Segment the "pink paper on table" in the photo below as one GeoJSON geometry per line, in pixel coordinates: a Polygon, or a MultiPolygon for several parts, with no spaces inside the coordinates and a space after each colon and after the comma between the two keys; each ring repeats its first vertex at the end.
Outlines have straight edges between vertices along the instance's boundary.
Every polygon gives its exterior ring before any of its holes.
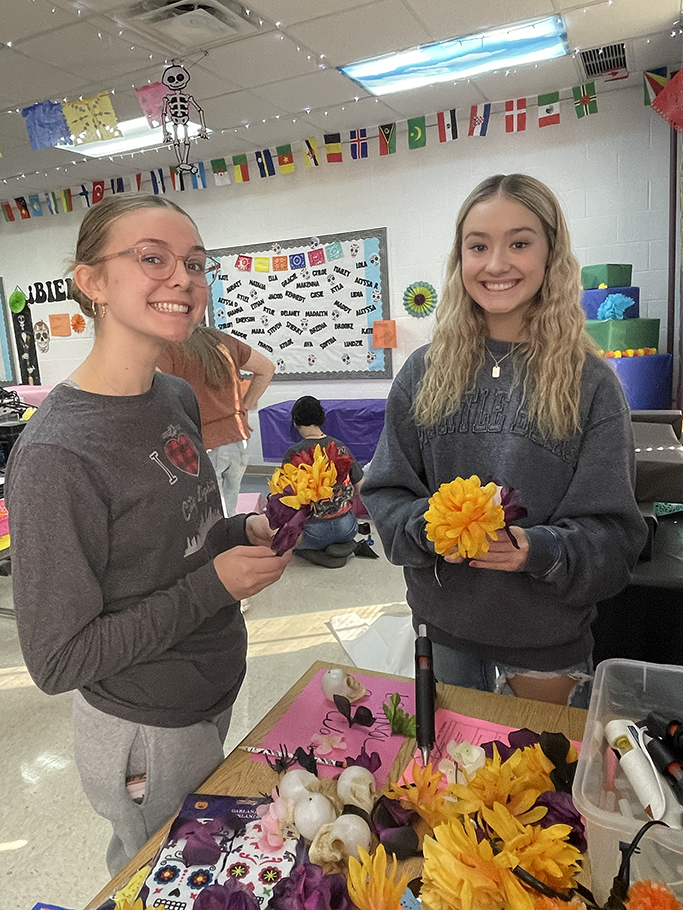
{"type": "MultiPolygon", "coordinates": [[[[415,713],[414,683],[407,681],[398,681],[353,673],[354,677],[368,690],[368,694],[352,704],[352,716],[359,704],[368,707],[376,718],[372,727],[350,726],[334,704],[326,699],[321,688],[321,680],[325,671],[321,670],[312,679],[279,721],[258,746],[278,751],[282,744],[292,754],[298,746],[308,749],[315,734],[328,734],[341,735],[346,745],[345,749],[336,749],[321,757],[334,760],[342,760],[349,756],[358,756],[363,745],[368,753],[378,752],[382,763],[374,775],[378,789],[382,786],[404,741],[403,735],[392,735],[390,725],[381,707],[397,691],[401,697],[401,708],[410,715],[415,713]]],[[[340,773],[340,768],[318,764],[319,776],[334,777],[340,773]]],[[[265,762],[265,757],[252,753],[252,759],[265,762]]]]}
{"type": "MultiPolygon", "coordinates": [[[[497,724],[492,722],[463,715],[440,707],[435,713],[435,732],[436,744],[430,755],[430,761],[435,771],[442,758],[449,758],[447,747],[452,740],[457,744],[468,742],[474,745],[479,745],[495,740],[501,741],[509,745],[509,734],[519,728],[497,724]]],[[[415,750],[414,757],[404,772],[401,783],[413,783],[412,768],[418,758],[421,766],[422,759],[419,750],[415,750]]],[[[572,743],[576,748],[580,751],[580,743],[572,743]]]]}

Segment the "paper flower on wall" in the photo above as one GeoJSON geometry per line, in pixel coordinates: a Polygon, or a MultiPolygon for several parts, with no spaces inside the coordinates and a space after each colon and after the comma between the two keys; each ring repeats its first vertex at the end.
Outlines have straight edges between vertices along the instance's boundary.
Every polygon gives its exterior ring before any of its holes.
{"type": "Polygon", "coordinates": [[[77,313],[72,316],[70,320],[72,329],[75,333],[80,334],[84,332],[86,328],[86,323],[84,317],[80,314],[77,313]]]}
{"type": "Polygon", "coordinates": [[[437,293],[433,286],[426,282],[417,282],[409,286],[404,293],[403,298],[404,305],[407,311],[412,315],[416,317],[423,317],[428,315],[435,309],[437,302],[437,293]]]}
{"type": "Polygon", "coordinates": [[[598,308],[596,317],[600,320],[619,319],[623,319],[625,311],[634,303],[633,299],[623,294],[618,293],[607,295],[598,308]]]}

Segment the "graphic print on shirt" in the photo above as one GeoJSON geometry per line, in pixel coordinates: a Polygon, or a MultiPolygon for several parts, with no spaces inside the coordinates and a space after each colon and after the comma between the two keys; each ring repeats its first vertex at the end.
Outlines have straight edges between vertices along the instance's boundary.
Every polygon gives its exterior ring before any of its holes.
{"type": "Polygon", "coordinates": [[[170,426],[161,436],[166,440],[164,447],[164,452],[171,463],[182,472],[195,476],[199,476],[199,452],[190,437],[177,426],[170,426]]]}
{"type": "Polygon", "coordinates": [[[186,497],[182,505],[182,514],[186,522],[193,522],[197,532],[188,534],[187,545],[184,555],[186,557],[201,550],[212,527],[224,518],[216,480],[213,478],[207,482],[197,484],[196,493],[186,497]],[[218,507],[212,507],[211,499],[218,502],[218,507]]]}

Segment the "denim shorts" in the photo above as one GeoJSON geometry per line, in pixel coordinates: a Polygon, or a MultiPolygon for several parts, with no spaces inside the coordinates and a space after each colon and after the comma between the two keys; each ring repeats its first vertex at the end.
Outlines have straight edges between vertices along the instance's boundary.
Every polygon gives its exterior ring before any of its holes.
{"type": "Polygon", "coordinates": [[[569,697],[568,704],[573,707],[587,708],[589,703],[593,677],[593,664],[592,659],[562,669],[551,671],[537,671],[505,664],[494,660],[483,660],[470,652],[452,648],[433,642],[434,673],[438,682],[506,695],[514,694],[508,683],[510,677],[519,675],[539,679],[569,676],[576,679],[576,685],[569,697]]]}

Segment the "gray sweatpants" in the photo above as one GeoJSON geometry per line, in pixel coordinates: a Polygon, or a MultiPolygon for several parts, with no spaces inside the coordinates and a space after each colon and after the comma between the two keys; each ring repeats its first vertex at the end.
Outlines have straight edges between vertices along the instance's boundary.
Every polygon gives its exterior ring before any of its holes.
{"type": "Polygon", "coordinates": [[[111,822],[114,831],[105,857],[112,878],[132,858],[145,843],[180,807],[186,795],[194,791],[215,769],[223,759],[223,744],[230,722],[231,708],[209,721],[178,728],[162,728],[133,723],[104,713],[91,706],[77,691],[74,696],[74,738],[75,758],[85,794],[96,812],[111,822]],[[126,790],[126,777],[146,774],[145,794],[141,803],[133,802],[126,790]]]}

